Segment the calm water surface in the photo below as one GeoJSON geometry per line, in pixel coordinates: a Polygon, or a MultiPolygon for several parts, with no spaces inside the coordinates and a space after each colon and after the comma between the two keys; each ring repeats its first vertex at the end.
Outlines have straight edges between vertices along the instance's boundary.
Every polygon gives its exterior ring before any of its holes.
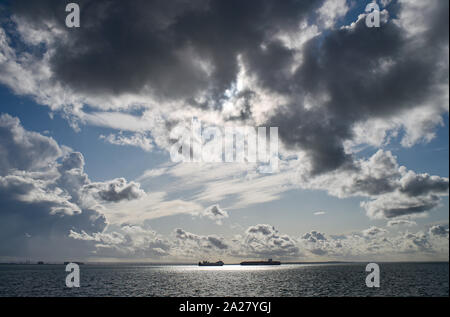
{"type": "Polygon", "coordinates": [[[65,265],[0,265],[0,296],[209,296],[261,296],[265,297],[278,296],[449,296],[449,263],[380,263],[381,285],[378,289],[366,287],[365,282],[366,275],[365,264],[343,264],[285,265],[269,267],[265,266],[244,267],[237,265],[227,265],[220,267],[134,265],[126,264],[94,265],[88,264],[80,266],[81,275],[81,287],[69,289],[65,285],[65,265]]]}

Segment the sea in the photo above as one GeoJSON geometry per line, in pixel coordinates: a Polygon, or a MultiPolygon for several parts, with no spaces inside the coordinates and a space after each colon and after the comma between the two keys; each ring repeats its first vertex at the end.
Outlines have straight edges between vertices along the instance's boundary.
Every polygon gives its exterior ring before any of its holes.
{"type": "Polygon", "coordinates": [[[80,287],[68,288],[65,281],[68,273],[64,265],[52,264],[37,265],[31,264],[0,264],[0,297],[76,297],[80,296],[97,297],[214,297],[230,296],[245,297],[355,297],[377,296],[400,297],[449,297],[449,263],[439,263],[378,263],[380,270],[380,286],[371,288],[366,286],[366,278],[369,273],[365,271],[367,263],[309,264],[284,264],[277,266],[253,266],[225,265],[221,267],[200,267],[196,265],[159,265],[137,264],[88,264],[80,265],[80,287]]]}

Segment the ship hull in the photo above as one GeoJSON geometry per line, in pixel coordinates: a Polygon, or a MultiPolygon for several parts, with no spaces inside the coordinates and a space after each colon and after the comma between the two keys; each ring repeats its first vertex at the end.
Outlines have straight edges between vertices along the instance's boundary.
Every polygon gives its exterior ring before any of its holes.
{"type": "Polygon", "coordinates": [[[257,265],[279,265],[282,263],[278,261],[265,262],[267,261],[248,261],[246,262],[242,262],[239,264],[244,266],[257,265]]]}
{"type": "Polygon", "coordinates": [[[223,266],[223,264],[218,264],[213,263],[209,264],[199,264],[199,266],[223,266]]]}
{"type": "Polygon", "coordinates": [[[223,261],[214,262],[210,262],[204,261],[203,262],[199,262],[198,265],[201,266],[222,266],[224,265],[223,261]]]}

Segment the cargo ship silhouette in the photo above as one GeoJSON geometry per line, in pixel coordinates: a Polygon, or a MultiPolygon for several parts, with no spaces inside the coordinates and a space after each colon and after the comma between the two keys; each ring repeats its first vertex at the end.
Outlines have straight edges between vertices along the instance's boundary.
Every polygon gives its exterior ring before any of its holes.
{"type": "Polygon", "coordinates": [[[272,259],[268,259],[268,261],[245,261],[240,263],[240,265],[279,265],[282,263],[279,261],[273,261],[272,259]]]}
{"type": "Polygon", "coordinates": [[[224,262],[222,261],[220,261],[212,263],[207,261],[202,261],[204,262],[199,262],[198,265],[201,266],[223,266],[224,264],[224,262]]]}

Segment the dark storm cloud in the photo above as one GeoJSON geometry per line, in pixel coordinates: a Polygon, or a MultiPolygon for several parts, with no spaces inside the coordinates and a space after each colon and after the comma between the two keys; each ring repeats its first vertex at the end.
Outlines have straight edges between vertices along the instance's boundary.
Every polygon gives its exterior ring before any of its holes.
{"type": "MultiPolygon", "coordinates": [[[[373,118],[386,118],[434,100],[436,84],[448,82],[448,69],[441,61],[443,49],[448,43],[448,1],[432,2],[423,14],[428,28],[421,41],[409,38],[406,30],[390,19],[379,28],[366,28],[364,17],[350,28],[335,28],[309,40],[302,49],[302,65],[293,73],[295,49],[286,47],[275,35],[299,32],[299,23],[306,18],[314,19],[316,10],[324,1],[251,1],[223,0],[179,1],[97,1],[85,0],[79,1],[81,9],[81,28],[68,30],[64,25],[65,17],[64,4],[55,0],[32,2],[19,0],[13,2],[12,11],[19,19],[45,29],[45,22],[51,21],[67,33],[67,39],[51,44],[54,51],[50,62],[54,80],[82,93],[116,95],[148,91],[161,98],[177,99],[201,108],[220,107],[224,91],[232,86],[239,71],[238,56],[260,85],[285,97],[287,102],[266,122],[266,126],[277,126],[283,143],[290,148],[306,150],[311,160],[313,174],[331,171],[341,167],[353,168],[353,157],[344,151],[343,142],[354,137],[352,130],[355,124],[373,118]],[[197,92],[207,92],[207,98],[201,101],[194,99],[197,92]],[[305,99],[313,100],[312,104],[306,106],[305,99]]],[[[251,90],[242,94],[244,105],[240,114],[225,119],[230,120],[247,120],[258,105],[251,90]]],[[[387,8],[393,16],[398,15],[406,8],[394,1],[387,8]]]]}
{"type": "MultiPolygon", "coordinates": [[[[270,124],[280,126],[279,134],[286,144],[299,147],[307,150],[313,162],[314,172],[321,172],[333,170],[350,162],[351,158],[344,152],[343,142],[352,138],[352,129],[354,124],[371,118],[386,118],[407,109],[412,109],[431,99],[435,93],[435,84],[448,80],[448,69],[442,69],[441,60],[442,48],[449,43],[443,40],[442,27],[448,28],[448,14],[445,18],[441,12],[448,10],[448,2],[440,0],[438,6],[427,19],[433,21],[437,15],[440,22],[437,26],[432,24],[427,34],[431,36],[419,48],[414,48],[410,40],[406,38],[406,31],[398,26],[391,20],[377,28],[367,28],[363,18],[352,29],[339,29],[331,32],[323,38],[318,36],[306,43],[303,64],[292,78],[287,78],[283,86],[290,86],[291,94],[299,100],[282,109],[270,120],[270,124]],[[321,95],[329,99],[325,103],[312,105],[308,110],[301,101],[306,96],[315,96],[318,101],[321,95]],[[442,42],[435,41],[431,34],[436,35],[442,42]]],[[[268,83],[266,87],[277,87],[280,83],[280,78],[276,78],[278,84],[268,83]]]]}
{"type": "Polygon", "coordinates": [[[81,11],[81,27],[67,31],[64,25],[65,17],[64,4],[55,0],[32,2],[18,0],[13,3],[13,14],[43,28],[45,22],[50,20],[68,33],[68,40],[58,43],[51,62],[55,80],[66,84],[70,87],[84,92],[112,94],[135,93],[148,86],[156,95],[166,98],[189,98],[199,91],[209,87],[213,94],[221,95],[235,79],[238,71],[237,57],[240,53],[259,60],[266,65],[257,67],[266,74],[276,69],[288,53],[279,45],[271,43],[268,56],[261,52],[260,45],[278,30],[295,29],[306,13],[321,4],[317,1],[276,1],[264,0],[260,1],[214,0],[190,1],[181,0],[173,1],[99,1],[79,0],[81,11]],[[210,65],[208,71],[198,65],[200,61],[210,65]]]}
{"type": "MultiPolygon", "coordinates": [[[[67,29],[64,24],[66,14],[63,2],[48,0],[33,2],[18,0],[11,5],[17,21],[29,24],[39,30],[48,28],[49,21],[65,34],[58,41],[47,43],[53,80],[65,85],[83,96],[93,94],[116,95],[151,91],[161,99],[176,99],[203,109],[213,106],[220,108],[226,89],[233,90],[241,61],[248,76],[256,81],[257,89],[246,87],[235,96],[237,111],[224,120],[251,121],[260,100],[257,90],[262,87],[267,94],[275,93],[284,104],[269,105],[268,118],[262,125],[278,127],[279,136],[286,148],[304,150],[309,157],[314,175],[346,168],[356,176],[350,187],[342,190],[345,195],[381,196],[378,200],[365,205],[372,215],[383,215],[388,218],[427,211],[439,205],[439,196],[448,193],[448,179],[425,175],[411,175],[399,181],[398,166],[385,166],[393,172],[378,175],[366,174],[361,165],[344,148],[344,142],[354,139],[354,126],[371,119],[402,121],[403,116],[424,105],[438,117],[443,109],[441,86],[448,83],[448,62],[443,60],[448,49],[448,1],[433,1],[423,10],[418,10],[413,2],[403,3],[391,2],[387,7],[390,17],[383,13],[381,28],[367,28],[364,17],[350,26],[326,30],[309,40],[301,47],[288,47],[277,35],[291,36],[297,32],[300,38],[303,34],[298,25],[306,19],[313,25],[316,9],[322,6],[323,1],[240,1],[234,0],[168,1],[81,1],[81,28],[67,29]],[[195,99],[197,91],[205,93],[206,98],[195,99]],[[417,27],[409,25],[418,16],[417,27]]],[[[126,191],[103,189],[97,193],[104,201],[115,201],[138,197],[139,189],[130,183],[126,191]]],[[[86,183],[81,174],[70,172],[59,180],[86,183]]],[[[168,130],[178,122],[166,123],[168,130]]]]}
{"type": "Polygon", "coordinates": [[[292,108],[284,109],[271,118],[268,126],[279,126],[279,135],[282,140],[289,148],[305,150],[308,154],[312,164],[313,174],[321,173],[331,171],[343,166],[352,167],[352,157],[344,152],[343,141],[347,139],[351,139],[351,126],[346,125],[346,121],[340,121],[328,114],[324,110],[310,111],[303,110],[292,105],[292,108]]]}
{"type": "Polygon", "coordinates": [[[448,45],[449,39],[449,1],[439,1],[439,5],[430,7],[427,9],[431,10],[430,14],[432,18],[430,21],[431,26],[429,30],[425,34],[430,44],[439,45],[441,44],[448,45]]]}

